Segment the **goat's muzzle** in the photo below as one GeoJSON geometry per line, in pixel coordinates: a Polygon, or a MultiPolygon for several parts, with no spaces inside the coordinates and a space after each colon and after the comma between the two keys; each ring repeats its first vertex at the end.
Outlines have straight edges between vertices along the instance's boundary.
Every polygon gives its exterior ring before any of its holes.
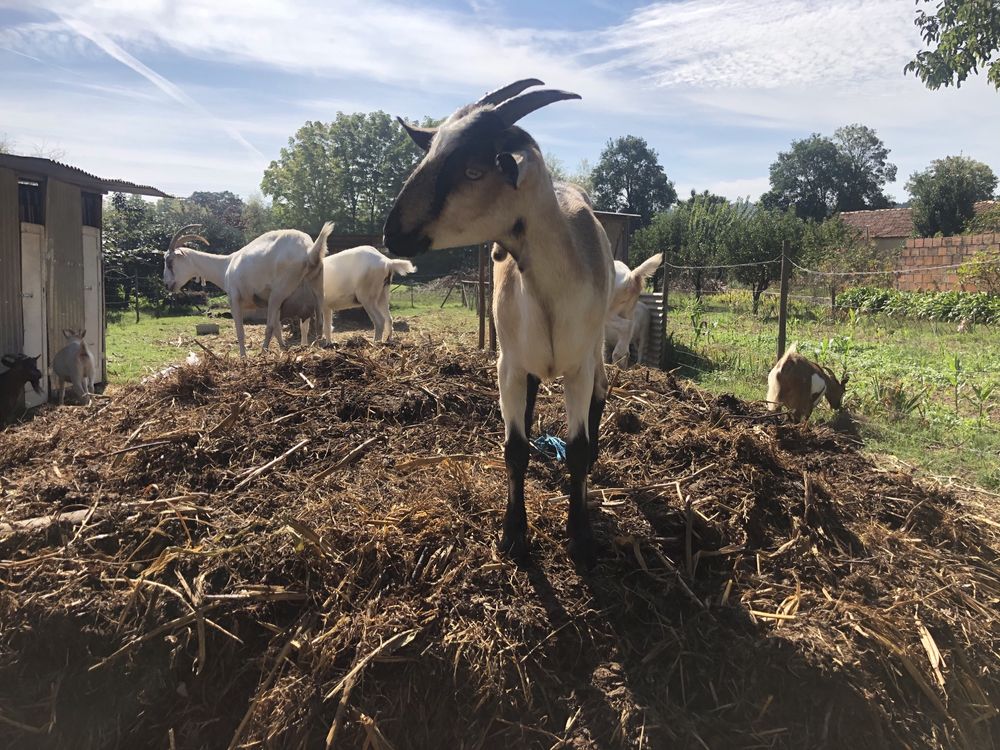
{"type": "Polygon", "coordinates": [[[424,232],[424,227],[419,225],[410,231],[403,231],[401,222],[395,209],[387,217],[384,229],[383,242],[386,248],[394,254],[403,257],[413,257],[421,254],[429,250],[431,245],[431,239],[424,232]]]}

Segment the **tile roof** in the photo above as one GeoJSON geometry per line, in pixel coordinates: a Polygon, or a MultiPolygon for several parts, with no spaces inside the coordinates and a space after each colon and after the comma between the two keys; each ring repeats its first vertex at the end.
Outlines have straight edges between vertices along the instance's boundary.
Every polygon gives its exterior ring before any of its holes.
{"type": "Polygon", "coordinates": [[[869,238],[907,238],[913,235],[914,228],[911,208],[891,208],[886,209],[846,212],[841,213],[840,217],[845,223],[862,231],[867,231],[869,238]]]}
{"type": "Polygon", "coordinates": [[[88,190],[105,193],[111,191],[145,195],[156,197],[171,197],[153,186],[142,185],[119,179],[104,179],[78,168],[51,159],[7,154],[0,154],[0,167],[12,169],[19,177],[28,179],[52,177],[88,190]]]}

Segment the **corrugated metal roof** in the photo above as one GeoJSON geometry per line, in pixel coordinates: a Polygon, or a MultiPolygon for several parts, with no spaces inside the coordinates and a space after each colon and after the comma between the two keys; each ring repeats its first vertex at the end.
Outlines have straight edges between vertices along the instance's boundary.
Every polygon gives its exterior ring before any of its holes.
{"type": "Polygon", "coordinates": [[[0,154],[0,166],[14,171],[20,179],[35,179],[54,178],[92,192],[122,192],[164,198],[173,197],[152,186],[138,184],[123,180],[102,178],[75,167],[51,159],[7,154],[0,154]]]}

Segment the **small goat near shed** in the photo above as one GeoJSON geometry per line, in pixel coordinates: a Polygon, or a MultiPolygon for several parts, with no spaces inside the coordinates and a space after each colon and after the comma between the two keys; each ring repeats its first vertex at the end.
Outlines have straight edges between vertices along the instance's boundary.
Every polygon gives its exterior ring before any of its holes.
{"type": "Polygon", "coordinates": [[[30,382],[36,393],[41,394],[42,390],[40,384],[42,374],[36,365],[41,355],[33,358],[22,354],[7,354],[0,358],[0,363],[9,369],[0,374],[0,426],[13,421],[18,402],[26,384],[30,382]]]}
{"type": "Polygon", "coordinates": [[[200,277],[216,285],[227,293],[242,358],[246,356],[243,316],[244,311],[264,306],[268,307],[263,349],[268,349],[272,335],[276,336],[280,347],[285,348],[280,323],[281,306],[303,283],[312,291],[314,309],[318,311],[323,297],[323,281],[322,262],[326,252],[327,239],[333,229],[333,223],[327,222],[314,242],[307,233],[296,230],[278,230],[267,232],[230,255],[217,255],[181,246],[184,242],[195,241],[208,244],[200,235],[188,233],[201,225],[187,225],[174,234],[164,257],[163,283],[171,293],[176,292],[193,278],[200,277]]]}
{"type": "Polygon", "coordinates": [[[635,348],[635,364],[645,364],[645,353],[648,343],[651,320],[651,313],[648,307],[642,302],[636,302],[631,318],[624,318],[620,316],[609,316],[605,323],[605,350],[612,348],[616,351],[621,351],[623,341],[625,352],[621,359],[611,360],[622,368],[628,364],[627,358],[631,353],[632,348],[635,348]]]}
{"type": "Polygon", "coordinates": [[[615,261],[615,282],[605,327],[607,343],[614,347],[611,357],[612,362],[621,366],[626,366],[630,345],[633,341],[636,327],[635,312],[638,302],[647,279],[655,273],[662,263],[662,253],[657,253],[644,261],[634,269],[630,269],[623,261],[615,261]]]}
{"type": "Polygon", "coordinates": [[[768,376],[768,410],[777,411],[783,406],[791,412],[795,421],[808,421],[813,410],[824,395],[833,409],[841,410],[844,394],[849,377],[846,373],[839,381],[830,369],[813,363],[798,353],[794,343],[773,367],[768,376]]]}
{"type": "Polygon", "coordinates": [[[539,382],[562,376],[569,437],[567,455],[570,483],[567,529],[570,556],[584,568],[596,563],[596,547],[586,505],[588,474],[598,455],[598,432],[608,388],[603,359],[603,327],[611,298],[615,271],[608,237],[593,211],[589,197],[576,186],[552,182],[536,140],[514,124],[530,113],[556,101],[581,98],[575,94],[554,90],[523,91],[542,82],[531,78],[515,82],[457,110],[437,128],[419,128],[399,120],[415,143],[426,152],[398,195],[385,223],[384,239],[389,251],[409,258],[428,250],[493,242],[495,290],[493,304],[500,352],[497,363],[501,410],[505,428],[505,459],[508,477],[508,498],[499,550],[517,559],[527,554],[527,518],[523,497],[529,455],[529,434],[539,382]]]}
{"type": "Polygon", "coordinates": [[[84,339],[86,330],[77,331],[70,329],[64,329],[63,333],[67,340],[67,344],[55,354],[52,363],[52,370],[56,378],[56,384],[60,391],[59,400],[60,405],[64,404],[65,391],[68,383],[72,383],[76,395],[85,404],[90,405],[90,395],[94,393],[94,378],[96,366],[93,356],[84,339]]]}

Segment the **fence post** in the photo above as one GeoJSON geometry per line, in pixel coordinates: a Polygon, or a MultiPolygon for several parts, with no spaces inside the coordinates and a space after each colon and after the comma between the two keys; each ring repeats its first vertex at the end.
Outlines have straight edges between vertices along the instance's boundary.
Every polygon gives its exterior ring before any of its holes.
{"type": "Polygon", "coordinates": [[[663,271],[662,294],[663,298],[661,343],[660,360],[659,365],[662,369],[667,363],[667,342],[669,341],[668,330],[669,291],[670,281],[670,270],[665,261],[663,271]]]}
{"type": "Polygon", "coordinates": [[[478,346],[480,350],[485,348],[485,267],[486,260],[484,245],[480,245],[478,252],[478,314],[479,318],[478,341],[478,346]]]}
{"type": "Polygon", "coordinates": [[[139,300],[139,280],[138,271],[136,268],[134,275],[134,289],[135,311],[135,321],[137,325],[140,319],[139,300]]]}
{"type": "Polygon", "coordinates": [[[497,349],[497,337],[496,326],[493,311],[492,299],[495,292],[494,287],[494,265],[490,260],[489,265],[489,285],[490,295],[487,304],[489,320],[489,344],[491,353],[495,353],[497,349]]]}
{"type": "Polygon", "coordinates": [[[784,355],[786,340],[787,308],[789,289],[789,281],[791,266],[788,258],[789,244],[787,240],[783,240],[782,247],[780,289],[779,318],[777,349],[777,359],[779,359],[784,355]]]}

